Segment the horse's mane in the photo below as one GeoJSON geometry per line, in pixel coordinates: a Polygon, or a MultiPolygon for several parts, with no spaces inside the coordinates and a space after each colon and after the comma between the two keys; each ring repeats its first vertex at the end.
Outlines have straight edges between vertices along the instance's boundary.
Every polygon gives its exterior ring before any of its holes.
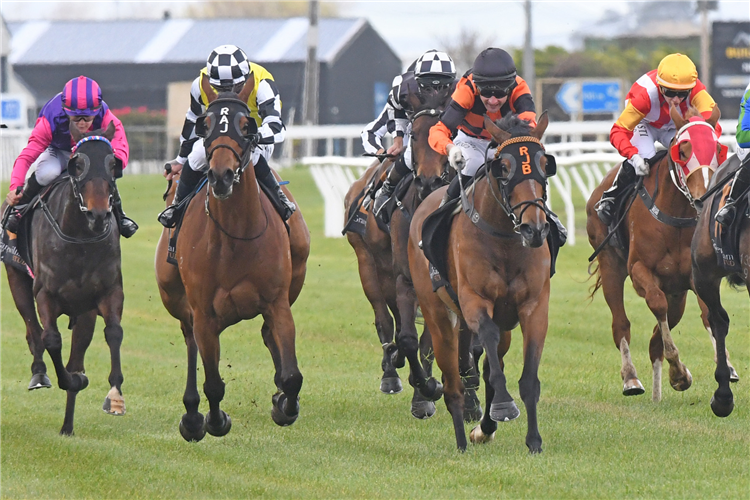
{"type": "Polygon", "coordinates": [[[531,126],[530,122],[521,118],[515,114],[509,114],[494,122],[500,129],[509,133],[513,136],[519,136],[528,135],[531,130],[531,126]]]}

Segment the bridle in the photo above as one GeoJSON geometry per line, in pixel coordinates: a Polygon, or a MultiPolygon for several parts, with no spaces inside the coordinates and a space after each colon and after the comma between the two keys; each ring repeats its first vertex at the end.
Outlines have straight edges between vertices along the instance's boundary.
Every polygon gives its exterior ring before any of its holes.
{"type": "MultiPolygon", "coordinates": [[[[439,117],[443,110],[435,107],[432,108],[428,108],[417,111],[410,119],[411,128],[413,131],[414,125],[418,118],[425,116],[439,117]]],[[[446,185],[450,183],[450,169],[448,164],[446,163],[443,168],[440,177],[443,185],[446,185]]],[[[413,132],[410,136],[410,147],[413,153],[414,149],[414,136],[413,132]]],[[[416,176],[416,165],[414,175],[416,176]]],[[[412,162],[414,161],[412,152],[412,162]]]]}
{"type": "MultiPolygon", "coordinates": [[[[696,170],[689,171],[686,175],[685,170],[689,169],[688,165],[689,161],[685,165],[681,165],[674,159],[675,153],[679,154],[679,144],[683,141],[679,138],[690,128],[696,126],[704,126],[709,127],[712,135],[718,141],[714,132],[714,128],[710,123],[703,121],[689,122],[680,128],[670,144],[668,158],[669,171],[672,181],[676,187],[688,200],[692,207],[699,211],[698,205],[700,205],[696,198],[692,196],[687,186],[687,177],[696,170]]],[[[720,162],[716,164],[709,164],[708,167],[714,173],[720,162]]]]}
{"type": "MultiPolygon", "coordinates": [[[[115,162],[115,158],[112,145],[106,137],[97,135],[92,135],[80,139],[72,149],[68,165],[69,178],[72,186],[74,197],[78,204],[80,210],[85,213],[90,212],[83,198],[82,191],[82,185],[85,184],[90,168],[90,160],[87,154],[77,151],[82,144],[91,141],[100,141],[105,143],[109,148],[110,152],[105,158],[105,166],[115,162]],[[70,166],[71,162],[77,162],[78,158],[82,160],[84,165],[82,171],[77,175],[70,175],[70,166]]],[[[111,213],[112,209],[114,186],[114,175],[107,180],[109,187],[109,196],[107,214],[111,213]]]]}

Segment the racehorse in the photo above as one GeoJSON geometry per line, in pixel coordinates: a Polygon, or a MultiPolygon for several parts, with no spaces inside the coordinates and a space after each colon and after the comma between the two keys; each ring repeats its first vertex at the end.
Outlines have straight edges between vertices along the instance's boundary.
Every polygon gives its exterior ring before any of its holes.
{"type": "Polygon", "coordinates": [[[219,334],[229,326],[261,314],[264,319],[261,334],[274,362],[276,392],[272,398],[272,418],[277,425],[286,426],[295,422],[299,413],[298,396],[304,379],[297,366],[295,346],[295,327],[290,307],[297,298],[303,285],[310,244],[308,229],[299,210],[288,220],[289,230],[257,183],[251,159],[258,137],[256,124],[246,104],[253,87],[251,79],[239,94],[229,93],[216,94],[204,77],[202,86],[210,105],[196,123],[196,130],[204,139],[208,163],[207,186],[203,186],[195,197],[204,199],[187,207],[173,254],[178,264],[174,266],[166,261],[170,232],[164,229],[156,250],[156,276],[163,304],[172,316],[179,320],[187,347],[188,361],[187,382],[183,400],[187,412],[180,421],[179,430],[185,441],[199,441],[208,433],[214,436],[224,436],[231,429],[231,419],[219,406],[226,390],[219,371],[220,346],[219,334]],[[206,418],[198,411],[200,399],[196,383],[197,352],[202,358],[205,375],[204,389],[210,408],[206,418]]]}
{"type": "MultiPolygon", "coordinates": [[[[730,386],[730,381],[737,381],[738,377],[728,358],[726,347],[726,338],[729,327],[729,317],[720,300],[720,286],[722,278],[726,277],[733,286],[744,284],[750,291],[750,221],[745,217],[738,217],[739,247],[736,261],[742,272],[732,272],[719,265],[710,232],[718,224],[714,220],[711,208],[714,204],[714,198],[728,196],[729,185],[724,183],[724,191],[718,191],[706,197],[705,203],[698,220],[691,247],[692,265],[692,276],[696,294],[706,305],[708,312],[707,319],[715,344],[716,365],[715,378],[718,383],[718,387],[713,396],[710,404],[715,416],[725,417],[732,413],[734,407],[733,396],[730,386]]],[[[733,176],[740,163],[738,156],[733,156],[718,169],[712,180],[712,188],[717,187],[729,177],[733,176]]]]}
{"type": "MultiPolygon", "coordinates": [[[[662,365],[665,356],[670,365],[669,372],[670,385],[676,390],[685,391],[692,383],[692,375],[681,360],[671,332],[684,313],[687,291],[692,289],[690,247],[697,219],[695,201],[705,193],[708,183],[726,150],[718,141],[714,128],[720,116],[719,107],[714,107],[711,117],[706,121],[696,109],[690,107],[684,118],[673,106],[669,112],[678,130],[667,154],[659,157],[635,192],[644,202],[635,201],[623,217],[621,241],[629,243],[625,249],[603,244],[609,230],[599,219],[594,207],[604,191],[612,184],[617,168],[610,171],[592,194],[586,205],[588,237],[591,247],[602,250],[597,254],[598,266],[591,272],[597,276],[591,296],[601,287],[612,314],[612,332],[615,345],[621,352],[621,372],[624,396],[638,395],[644,392],[630,354],[630,323],[624,310],[623,293],[625,279],[629,276],[638,295],[644,298],[657,320],[650,342],[649,352],[653,370],[652,400],[660,402],[662,365]]],[[[704,325],[708,328],[705,305],[698,297],[704,325]]]]}
{"type": "Polygon", "coordinates": [[[27,341],[34,357],[30,390],[50,386],[43,358],[45,348],[54,365],[59,387],[68,392],[64,421],[60,435],[74,434],[74,413],[77,393],[88,386],[83,357],[93,338],[97,314],[103,317],[105,324],[104,333],[111,355],[110,388],[103,406],[104,411],[113,415],[122,415],[126,412],[121,390],[123,380],[120,358],[123,331],[120,324],[123,310],[123,295],[119,233],[112,211],[116,161],[110,141],[114,137],[115,127],[111,122],[107,129],[81,134],[75,126],[70,128],[71,136],[76,143],[67,166],[68,180],[64,177],[50,189],[48,197],[39,201],[40,209],[33,212],[28,223],[30,229],[29,252],[35,272],[34,278],[11,266],[6,266],[9,285],[15,304],[27,326],[27,341]],[[57,319],[63,314],[68,316],[72,330],[70,357],[66,366],[62,358],[62,338],[57,326],[57,319]]]}
{"type": "Polygon", "coordinates": [[[411,274],[419,304],[432,337],[436,361],[443,374],[445,403],[451,415],[458,449],[466,450],[467,442],[464,427],[464,385],[460,376],[459,359],[468,356],[469,342],[465,337],[471,333],[477,334],[486,353],[483,368],[488,410],[470,434],[473,443],[483,443],[493,438],[499,421],[513,420],[520,413],[506,387],[503,357],[510,347],[511,331],[520,323],[523,336],[524,366],[519,385],[521,397],[526,406],[528,418],[527,445],[531,452],[540,452],[542,441],[538,431],[536,406],[541,392],[537,372],[547,331],[552,256],[546,239],[550,229],[545,205],[547,178],[553,169],[540,140],[548,124],[547,114],[543,113],[536,128],[514,115],[505,116],[497,125],[485,116],[485,127],[499,145],[494,160],[485,166],[486,177],[476,179],[469,194],[462,194],[463,212],[452,219],[447,244],[447,278],[457,296],[460,309],[444,294],[433,292],[429,264],[421,247],[425,220],[440,204],[443,188],[434,192],[416,209],[409,232],[408,254],[411,274]],[[468,330],[458,328],[458,318],[466,322],[468,330]]]}

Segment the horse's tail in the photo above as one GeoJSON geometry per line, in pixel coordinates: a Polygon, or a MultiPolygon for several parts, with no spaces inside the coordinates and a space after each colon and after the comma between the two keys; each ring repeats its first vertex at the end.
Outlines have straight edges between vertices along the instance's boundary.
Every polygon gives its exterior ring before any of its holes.
{"type": "Polygon", "coordinates": [[[590,290],[589,300],[593,301],[594,296],[599,289],[601,288],[602,284],[602,278],[599,264],[598,259],[590,262],[588,268],[589,279],[595,275],[596,277],[595,283],[590,287],[589,292],[590,290]]]}
{"type": "Polygon", "coordinates": [[[740,273],[735,273],[727,276],[726,279],[729,285],[736,290],[739,290],[747,286],[745,281],[743,277],[740,273]]]}

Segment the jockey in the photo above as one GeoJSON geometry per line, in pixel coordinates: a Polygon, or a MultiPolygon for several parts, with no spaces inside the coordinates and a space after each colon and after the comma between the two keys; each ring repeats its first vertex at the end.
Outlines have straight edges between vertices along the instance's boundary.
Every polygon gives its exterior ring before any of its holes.
{"type": "MultiPolygon", "coordinates": [[[[614,216],[616,198],[635,182],[638,176],[646,176],[650,170],[647,161],[656,154],[654,142],[658,141],[667,148],[676,133],[675,125],[670,116],[670,105],[674,105],[684,115],[689,106],[695,107],[705,118],[709,118],[716,104],[705,88],[704,84],[698,79],[695,65],[687,56],[677,53],[668,55],[662,59],[657,68],[641,76],[632,86],[626,97],[625,108],[611,129],[610,142],[626,160],[622,164],[611,187],[604,192],[596,207],[599,218],[605,224],[610,225],[614,216]]],[[[721,129],[717,122],[716,131],[719,136],[721,129]]]]}
{"type": "Polygon", "coordinates": [[[256,179],[279,198],[270,200],[285,221],[296,211],[296,205],[285,196],[267,162],[273,152],[275,144],[283,142],[285,135],[285,128],[281,118],[281,100],[272,74],[263,67],[249,61],[245,53],[235,45],[223,45],[214,49],[208,57],[206,66],[192,83],[190,95],[191,99],[180,139],[180,148],[177,158],[167,163],[171,169],[163,174],[170,181],[177,172],[181,174],[173,203],[158,216],[159,222],[166,227],[174,227],[177,221],[179,203],[193,191],[208,168],[204,143],[195,133],[196,118],[205,112],[209,104],[207,97],[201,88],[201,79],[206,75],[211,86],[219,92],[230,92],[239,93],[250,78],[254,79],[254,88],[249,97],[247,104],[257,124],[260,138],[252,156],[256,179]]]}
{"type": "Polygon", "coordinates": [[[384,109],[376,120],[370,123],[362,133],[363,145],[368,153],[382,154],[383,149],[379,138],[387,131],[396,133],[392,146],[388,149],[387,153],[398,157],[383,184],[376,194],[372,211],[377,215],[401,179],[413,169],[411,154],[411,121],[414,111],[408,100],[410,94],[414,95],[438,92],[455,84],[456,76],[455,64],[448,54],[432,49],[423,54],[402,74],[395,78],[384,109]]]}
{"type": "MultiPolygon", "coordinates": [[[[70,126],[75,126],[82,133],[105,128],[111,123],[115,125],[115,135],[111,142],[116,160],[115,177],[120,177],[129,159],[129,147],[122,123],[111,111],[102,99],[101,90],[95,81],[84,76],[80,76],[67,82],[62,92],[57,94],[43,106],[27,144],[14,163],[11,176],[10,191],[6,198],[8,206],[26,205],[39,193],[65,170],[74,144],[70,132],[70,126]],[[32,164],[38,160],[35,170],[24,183],[27,174],[32,164]]],[[[115,185],[112,207],[122,236],[129,238],[137,231],[139,225],[124,215],[119,194],[115,185]]],[[[4,228],[14,233],[18,230],[20,215],[19,210],[12,210],[4,228]]]]}
{"type": "MultiPolygon", "coordinates": [[[[500,48],[487,48],[478,55],[472,68],[459,81],[448,105],[441,115],[439,122],[430,129],[429,140],[430,145],[436,152],[448,156],[450,165],[460,173],[462,183],[467,184],[485,162],[491,136],[484,126],[484,114],[494,121],[510,113],[516,114],[522,119],[529,121],[532,127],[537,125],[535,107],[528,85],[517,73],[515,64],[510,54],[500,48]]],[[[451,183],[441,205],[459,195],[460,187],[457,175],[451,183]]]]}
{"type": "Polygon", "coordinates": [[[736,138],[738,146],[737,155],[739,159],[742,163],[735,176],[732,187],[725,204],[717,213],[715,219],[718,223],[724,226],[730,226],[734,219],[736,214],[735,202],[747,191],[750,186],[750,82],[745,91],[741,101],[739,119],[736,131],[736,138]]]}

